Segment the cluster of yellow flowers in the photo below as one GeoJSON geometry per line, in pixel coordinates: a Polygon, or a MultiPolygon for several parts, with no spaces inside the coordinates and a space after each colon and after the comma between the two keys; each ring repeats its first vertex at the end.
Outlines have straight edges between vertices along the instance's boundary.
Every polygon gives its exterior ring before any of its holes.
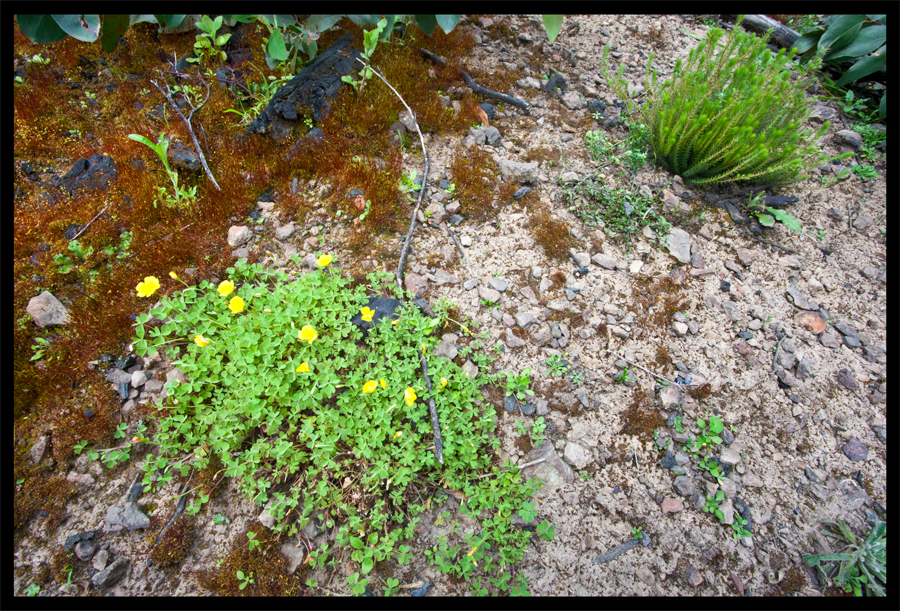
{"type": "MultiPolygon", "coordinates": [[[[136,286],[138,297],[149,297],[160,288],[160,281],[155,276],[148,276],[136,286]]],[[[317,331],[310,325],[304,325],[298,333],[298,339],[312,344],[318,337],[317,331]]],[[[378,382],[370,380],[363,385],[362,393],[374,393],[380,384],[382,389],[387,389],[387,381],[381,377],[378,382]]],[[[220,295],[225,296],[232,294],[236,288],[232,280],[225,280],[218,285],[217,291],[220,295]]],[[[228,308],[234,313],[242,312],[245,308],[245,303],[239,296],[233,296],[228,304],[228,308]]],[[[418,397],[413,388],[407,387],[404,393],[404,400],[410,408],[416,401],[418,397]]],[[[322,255],[316,260],[319,267],[327,267],[333,260],[332,255],[322,255]]],[[[375,312],[368,307],[363,307],[360,312],[364,321],[371,322],[375,312]]],[[[192,340],[201,348],[208,345],[212,342],[198,333],[192,340]]],[[[295,370],[299,373],[307,373],[311,371],[307,361],[303,361],[295,370]]],[[[446,387],[448,383],[445,377],[441,377],[441,388],[446,387]]],[[[173,279],[181,281],[175,272],[168,273],[173,279]]],[[[394,436],[394,440],[403,435],[399,430],[394,436]]],[[[392,321],[395,326],[398,321],[392,321]]],[[[426,348],[423,344],[423,353],[426,348]]]]}

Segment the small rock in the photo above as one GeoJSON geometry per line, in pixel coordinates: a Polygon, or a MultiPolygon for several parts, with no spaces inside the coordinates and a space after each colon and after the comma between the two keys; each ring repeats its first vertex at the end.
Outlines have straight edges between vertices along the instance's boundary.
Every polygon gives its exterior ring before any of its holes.
{"type": "Polygon", "coordinates": [[[690,497],[695,491],[695,487],[693,479],[685,475],[680,475],[674,479],[673,485],[679,494],[684,497],[690,497]]]}
{"type": "Polygon", "coordinates": [[[593,460],[593,459],[589,451],[577,444],[572,442],[567,442],[564,451],[563,459],[569,464],[580,470],[586,468],[593,460]]]}
{"type": "Polygon", "coordinates": [[[850,460],[856,462],[865,461],[868,454],[868,450],[865,444],[856,439],[852,439],[843,446],[842,451],[850,460]]]}
{"type": "Polygon", "coordinates": [[[40,328],[56,325],[64,325],[68,324],[70,320],[68,310],[57,298],[47,291],[44,291],[40,294],[30,299],[26,307],[26,312],[31,316],[35,323],[40,328]]]}
{"type": "Polygon", "coordinates": [[[538,416],[544,416],[548,414],[549,410],[547,401],[539,398],[536,402],[536,412],[538,416]]]}
{"type": "Polygon", "coordinates": [[[416,294],[423,295],[427,289],[427,282],[424,277],[414,273],[407,273],[404,278],[404,285],[407,291],[416,294]]]}
{"type": "Polygon", "coordinates": [[[841,347],[841,341],[829,333],[825,332],[820,335],[819,340],[822,345],[826,347],[835,350],[841,347]]]}
{"type": "Polygon", "coordinates": [[[480,298],[489,302],[494,303],[498,302],[501,298],[501,294],[497,291],[488,287],[479,287],[478,292],[480,298]]]}
{"type": "Polygon", "coordinates": [[[676,513],[680,512],[684,509],[683,500],[676,498],[665,498],[661,504],[661,510],[664,515],[670,513],[676,513]]]}
{"type": "Polygon", "coordinates": [[[514,334],[511,329],[507,328],[505,331],[505,335],[506,345],[511,349],[515,349],[520,348],[525,346],[526,342],[514,334]]]}
{"type": "Polygon", "coordinates": [[[453,343],[445,341],[441,341],[435,349],[434,352],[434,356],[442,357],[451,361],[455,359],[458,353],[457,349],[453,343]]]}
{"type": "Polygon", "coordinates": [[[478,367],[473,364],[469,359],[464,364],[461,369],[464,374],[470,379],[474,379],[478,376],[479,371],[478,367]]]}
{"type": "Polygon", "coordinates": [[[755,255],[754,251],[742,248],[737,249],[737,253],[739,260],[744,267],[749,267],[755,255]]]}
{"type": "Polygon", "coordinates": [[[703,582],[703,578],[695,567],[688,565],[686,572],[685,577],[688,584],[694,587],[699,587],[703,582]]]}
{"type": "Polygon", "coordinates": [[[480,283],[480,279],[476,278],[464,281],[463,286],[464,290],[469,291],[477,287],[480,283]]]}
{"type": "Polygon", "coordinates": [[[685,231],[677,227],[673,227],[666,238],[667,248],[672,255],[681,263],[690,263],[690,258],[691,236],[685,231]]]}
{"type": "Polygon", "coordinates": [[[801,312],[794,317],[794,323],[805,328],[817,335],[825,331],[827,325],[825,317],[819,312],[801,312]]]}
{"type": "Polygon", "coordinates": [[[793,255],[787,255],[789,256],[780,257],[778,262],[782,267],[786,267],[796,269],[800,269],[800,263],[799,258],[793,255]]]}
{"type": "Polygon", "coordinates": [[[227,242],[231,247],[236,248],[245,245],[252,237],[252,231],[246,226],[231,226],[228,231],[227,242]]]}
{"type": "Polygon", "coordinates": [[[720,458],[720,462],[724,465],[731,466],[735,466],[741,459],[740,453],[730,448],[723,448],[721,454],[720,458]]]}
{"type": "Polygon", "coordinates": [[[673,322],[673,328],[675,332],[678,337],[682,337],[686,335],[688,331],[688,325],[682,322],[673,322]]]}
{"type": "Polygon", "coordinates": [[[103,570],[97,573],[91,578],[91,582],[96,586],[102,588],[107,588],[113,585],[122,579],[125,575],[130,565],[129,559],[124,557],[120,557],[110,565],[103,570]]]}
{"type": "Polygon", "coordinates": [[[596,253],[591,259],[591,261],[598,265],[607,269],[612,270],[616,268],[616,262],[614,257],[607,255],[603,253],[596,253]]]}
{"type": "Polygon", "coordinates": [[[49,437],[47,436],[40,436],[30,450],[30,454],[31,458],[34,463],[39,463],[43,457],[46,450],[49,437]]]}
{"type": "Polygon", "coordinates": [[[841,368],[838,373],[838,381],[844,386],[850,390],[855,390],[859,388],[859,385],[849,370],[845,368],[841,368]]]}
{"type": "Polygon", "coordinates": [[[126,503],[109,507],[106,514],[105,523],[103,529],[104,532],[115,532],[123,530],[129,530],[144,529],[150,526],[150,519],[143,513],[139,509],[135,502],[126,502],[126,503]]]}
{"type": "Polygon", "coordinates": [[[509,285],[509,284],[506,280],[499,278],[491,278],[488,282],[489,286],[497,291],[501,293],[506,291],[509,285]]]}

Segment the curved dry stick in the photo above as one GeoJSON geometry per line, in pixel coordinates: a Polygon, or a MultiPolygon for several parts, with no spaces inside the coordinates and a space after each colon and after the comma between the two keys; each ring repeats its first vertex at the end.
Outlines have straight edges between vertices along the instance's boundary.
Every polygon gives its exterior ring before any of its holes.
{"type": "MultiPolygon", "coordinates": [[[[413,213],[410,227],[401,255],[396,276],[399,289],[403,295],[403,279],[402,272],[411,239],[415,226],[417,213],[421,204],[427,184],[427,179],[429,168],[429,162],[423,136],[419,128],[418,122],[410,108],[399,94],[381,74],[359,58],[356,59],[382,80],[397,96],[415,121],[416,130],[419,136],[422,149],[425,160],[425,168],[419,200],[413,213]]],[[[440,432],[440,424],[433,396],[427,400],[431,417],[435,443],[435,456],[440,464],[443,464],[442,449],[442,440],[440,432]]],[[[432,385],[427,372],[427,365],[424,355],[420,349],[419,354],[420,362],[427,389],[430,395],[432,392],[432,385]]]]}
{"type": "MultiPolygon", "coordinates": [[[[529,102],[491,90],[477,84],[471,76],[466,72],[460,69],[460,72],[467,85],[474,91],[484,95],[513,105],[527,111],[531,105],[529,102]]],[[[419,48],[420,52],[427,58],[433,62],[441,66],[446,66],[446,62],[436,55],[424,49],[419,48]]]]}
{"type": "Polygon", "coordinates": [[[163,81],[166,86],[165,92],[154,79],[149,80],[161,93],[186,125],[205,172],[217,189],[222,191],[211,172],[191,124],[191,120],[195,113],[203,107],[207,102],[209,97],[210,91],[208,84],[201,79],[207,91],[206,96],[202,104],[195,109],[188,95],[184,96],[188,102],[192,110],[189,116],[185,117],[171,96],[171,92],[167,81],[163,81]]]}

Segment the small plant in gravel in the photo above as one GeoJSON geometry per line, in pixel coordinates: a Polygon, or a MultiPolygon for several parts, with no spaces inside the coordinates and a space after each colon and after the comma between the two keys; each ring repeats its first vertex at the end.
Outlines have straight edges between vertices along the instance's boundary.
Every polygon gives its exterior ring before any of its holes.
{"type": "Polygon", "coordinates": [[[518,376],[511,372],[504,372],[506,379],[506,390],[508,395],[514,395],[520,401],[524,401],[527,396],[534,396],[534,391],[529,389],[531,370],[530,368],[524,368],[518,376]]]}
{"type": "Polygon", "coordinates": [[[624,366],[623,370],[616,379],[616,381],[622,383],[635,381],[628,377],[628,368],[624,366]]]}
{"type": "Polygon", "coordinates": [[[207,15],[203,15],[201,19],[196,25],[197,29],[201,30],[201,33],[197,34],[194,46],[194,52],[197,57],[189,57],[187,61],[193,63],[199,63],[208,59],[217,59],[221,63],[225,63],[227,56],[224,47],[231,37],[231,33],[218,35],[217,34],[223,23],[223,17],[220,15],[213,20],[207,15]]]}
{"type": "Polygon", "coordinates": [[[643,534],[641,525],[637,527],[632,529],[632,537],[637,540],[642,540],[644,535],[643,534]]]}
{"type": "Polygon", "coordinates": [[[812,567],[816,567],[823,576],[848,592],[852,592],[856,596],[863,596],[863,588],[868,596],[885,596],[886,577],[886,523],[877,520],[865,540],[859,539],[846,525],[841,519],[836,523],[826,522],[833,530],[835,534],[846,542],[844,549],[837,553],[808,555],[803,557],[803,562],[812,567]]]}
{"type": "Polygon", "coordinates": [[[236,571],[236,576],[241,583],[238,589],[243,590],[249,585],[255,583],[253,571],[246,575],[241,570],[236,571]]]}
{"type": "Polygon", "coordinates": [[[701,419],[697,419],[697,425],[700,429],[701,433],[697,438],[691,440],[685,444],[684,449],[696,455],[699,453],[711,449],[713,444],[720,444],[724,441],[718,434],[722,432],[724,426],[720,418],[711,415],[708,426],[705,420],[701,419]]]}
{"type": "Polygon", "coordinates": [[[555,375],[562,376],[565,374],[568,369],[568,365],[564,364],[562,358],[558,355],[551,355],[545,362],[548,367],[547,374],[552,377],[555,375]]]}
{"type": "MultiPolygon", "coordinates": [[[[275,521],[272,532],[293,535],[313,520],[334,532],[334,551],[322,549],[311,559],[323,565],[334,552],[348,558],[360,568],[350,583],[355,593],[363,591],[375,563],[391,559],[405,565],[412,557],[400,540],[413,537],[424,494],[435,484],[462,491],[473,516],[486,509],[495,514],[481,525],[497,560],[484,563],[486,572],[520,559],[529,536],[511,525],[508,518],[532,495],[534,483],[526,483],[510,463],[485,478],[472,480],[472,472],[489,469],[498,440],[494,412],[474,406],[487,375],[471,381],[455,363],[432,356],[437,339],[433,334],[446,320],[429,318],[413,306],[402,306],[395,321],[385,317],[365,338],[351,320],[357,313],[372,316],[367,290],[388,295],[395,291],[392,277],[385,273],[368,274],[368,284],[350,288],[351,280],[330,269],[331,255],[322,255],[314,272],[291,278],[284,270],[266,271],[241,259],[217,286],[205,281],[173,294],[136,320],[134,348],[139,355],[165,350],[184,374],[184,381],[170,381],[154,439],[159,451],[146,457],[144,482],[149,483],[154,472],[162,478],[174,470],[205,469],[215,455],[243,494],[265,508],[275,521]],[[437,462],[427,400],[434,399],[441,424],[443,467],[437,462]],[[431,390],[421,376],[420,350],[428,364],[431,390]]],[[[526,397],[529,369],[510,379],[514,392],[526,397]]],[[[161,284],[154,277],[138,285],[139,294],[150,297],[161,284]]],[[[446,558],[459,569],[468,565],[452,553],[446,558]]],[[[253,532],[247,534],[251,548],[260,544],[253,532]]],[[[476,340],[463,348],[476,351],[481,344],[476,340]]],[[[207,497],[195,499],[198,512],[207,497]]]]}
{"type": "Polygon", "coordinates": [[[750,201],[746,209],[751,214],[757,218],[761,225],[768,227],[773,227],[776,221],[783,223],[785,227],[794,231],[802,232],[802,225],[799,220],[785,211],[780,209],[766,207],[761,202],[765,197],[765,192],[758,192],[750,201]]]}
{"type": "Polygon", "coordinates": [[[707,495],[707,499],[703,508],[703,512],[712,513],[720,520],[724,520],[724,515],[719,506],[724,498],[724,492],[720,490],[714,495],[707,495]]]}

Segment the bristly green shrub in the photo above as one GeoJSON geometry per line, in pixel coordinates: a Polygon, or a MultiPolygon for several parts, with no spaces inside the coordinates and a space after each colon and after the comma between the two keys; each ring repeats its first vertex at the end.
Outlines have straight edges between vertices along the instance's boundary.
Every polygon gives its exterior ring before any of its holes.
{"type": "MultiPolygon", "coordinates": [[[[830,127],[827,121],[818,131],[800,129],[809,114],[805,91],[814,78],[813,73],[822,62],[819,57],[792,79],[793,64],[788,62],[796,52],[772,54],[766,47],[767,36],[759,38],[739,29],[739,18],[733,32],[720,42],[726,32],[717,28],[710,29],[707,39],[691,51],[685,63],[677,61],[672,78],[657,87],[655,71],[646,79],[648,99],[641,112],[650,130],[650,144],[657,161],[667,170],[681,176],[686,182],[699,185],[746,181],[786,184],[802,179],[806,170],[828,159],[813,143],[830,127]]],[[[624,88],[620,69],[618,83],[611,82],[615,90],[624,88]]],[[[651,54],[647,70],[650,75],[651,54]]]]}

